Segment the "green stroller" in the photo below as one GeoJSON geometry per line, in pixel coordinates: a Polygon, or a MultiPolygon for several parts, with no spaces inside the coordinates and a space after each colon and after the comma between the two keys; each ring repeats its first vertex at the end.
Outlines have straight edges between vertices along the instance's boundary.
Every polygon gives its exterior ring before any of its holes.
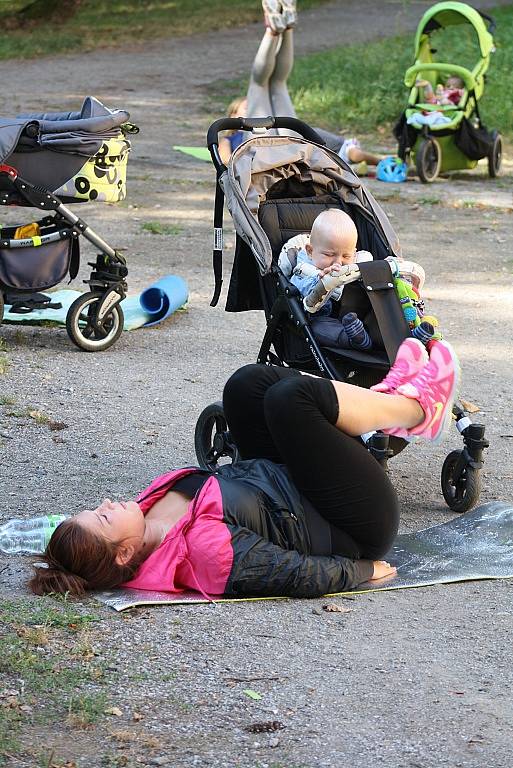
{"type": "Polygon", "coordinates": [[[500,168],[502,153],[502,141],[498,130],[488,131],[482,123],[478,105],[485,88],[485,74],[488,69],[491,55],[495,50],[493,36],[495,24],[492,18],[464,3],[456,2],[440,2],[428,10],[421,19],[415,37],[415,64],[406,71],[404,82],[410,91],[407,107],[393,130],[398,142],[398,156],[415,164],[419,178],[425,183],[433,182],[440,173],[455,170],[472,169],[479,160],[487,157],[489,177],[497,177],[500,168]],[[457,32],[463,31],[460,25],[472,33],[477,62],[472,69],[435,58],[444,36],[456,32],[449,27],[458,27],[457,32]],[[447,78],[459,86],[449,93],[447,78]]]}

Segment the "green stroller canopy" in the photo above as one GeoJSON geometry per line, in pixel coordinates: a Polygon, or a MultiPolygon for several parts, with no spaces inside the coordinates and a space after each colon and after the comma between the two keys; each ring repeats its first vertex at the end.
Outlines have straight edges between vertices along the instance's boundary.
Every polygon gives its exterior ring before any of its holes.
{"type": "Polygon", "coordinates": [[[418,26],[415,38],[415,57],[418,58],[424,37],[434,31],[448,27],[463,24],[470,24],[474,29],[478,38],[482,58],[488,57],[494,48],[493,38],[486,25],[486,17],[466,3],[456,2],[440,2],[435,5],[424,14],[418,26]]]}

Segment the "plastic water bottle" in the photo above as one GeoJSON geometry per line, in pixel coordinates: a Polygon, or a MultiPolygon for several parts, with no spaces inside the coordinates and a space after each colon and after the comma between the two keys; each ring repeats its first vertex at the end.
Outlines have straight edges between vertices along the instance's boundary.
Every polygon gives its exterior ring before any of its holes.
{"type": "Polygon", "coordinates": [[[0,551],[7,554],[27,553],[32,554],[44,552],[49,540],[55,529],[63,520],[67,519],[67,515],[46,515],[41,517],[26,519],[13,519],[0,526],[0,551]]]}

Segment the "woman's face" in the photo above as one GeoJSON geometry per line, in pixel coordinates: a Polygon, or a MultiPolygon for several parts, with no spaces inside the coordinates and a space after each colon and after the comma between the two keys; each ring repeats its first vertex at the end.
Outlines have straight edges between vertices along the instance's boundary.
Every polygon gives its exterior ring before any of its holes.
{"type": "Polygon", "coordinates": [[[113,543],[120,543],[129,540],[137,546],[137,541],[142,544],[145,528],[145,520],[140,506],[134,501],[123,502],[104,499],[98,507],[92,510],[84,510],[73,518],[84,528],[101,537],[113,543]]]}

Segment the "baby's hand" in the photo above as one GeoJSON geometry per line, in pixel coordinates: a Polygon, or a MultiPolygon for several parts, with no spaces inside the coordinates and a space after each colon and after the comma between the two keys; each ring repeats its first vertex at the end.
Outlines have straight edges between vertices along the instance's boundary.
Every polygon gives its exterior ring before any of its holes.
{"type": "Polygon", "coordinates": [[[319,277],[321,278],[327,275],[333,274],[339,271],[341,266],[337,263],[323,269],[319,270],[319,277]]]}

